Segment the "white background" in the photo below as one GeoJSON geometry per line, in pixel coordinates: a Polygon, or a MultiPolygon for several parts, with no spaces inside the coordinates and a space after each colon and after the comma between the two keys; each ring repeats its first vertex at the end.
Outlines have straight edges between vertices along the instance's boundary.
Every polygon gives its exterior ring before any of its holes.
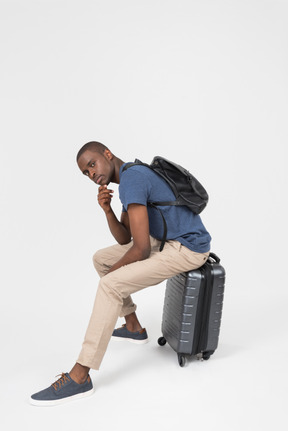
{"type": "MultiPolygon", "coordinates": [[[[284,429],[287,424],[287,300],[286,261],[287,217],[286,200],[288,85],[288,2],[284,0],[121,0],[66,0],[0,0],[0,104],[1,248],[1,327],[0,425],[3,430],[18,429],[23,424],[31,430],[69,429],[98,430],[156,427],[167,430],[192,428],[234,430],[284,429]],[[227,273],[225,299],[219,348],[210,360],[203,363],[191,359],[185,368],[179,368],[176,355],[169,346],[159,347],[156,340],[161,334],[161,317],[165,283],[135,295],[140,320],[148,331],[151,342],[144,346],[111,342],[100,371],[91,373],[96,392],[91,398],[60,407],[43,409],[30,406],[27,401],[30,394],[51,385],[56,374],[70,370],[79,352],[94,299],[98,279],[91,260],[94,251],[114,243],[96,199],[97,187],[81,175],[75,161],[77,150],[89,140],[100,140],[125,162],[137,157],[149,163],[155,154],[165,156],[187,167],[208,189],[211,201],[201,217],[213,238],[212,250],[220,256],[227,273]]],[[[119,215],[120,207],[115,186],[114,208],[119,215]]]]}

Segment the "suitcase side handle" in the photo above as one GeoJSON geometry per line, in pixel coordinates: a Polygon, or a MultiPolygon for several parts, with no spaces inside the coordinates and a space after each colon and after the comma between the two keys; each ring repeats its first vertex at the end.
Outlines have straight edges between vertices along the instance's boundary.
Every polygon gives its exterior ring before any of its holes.
{"type": "Polygon", "coordinates": [[[220,263],[220,259],[215,253],[211,252],[209,254],[209,259],[212,258],[216,263],[220,263]]]}

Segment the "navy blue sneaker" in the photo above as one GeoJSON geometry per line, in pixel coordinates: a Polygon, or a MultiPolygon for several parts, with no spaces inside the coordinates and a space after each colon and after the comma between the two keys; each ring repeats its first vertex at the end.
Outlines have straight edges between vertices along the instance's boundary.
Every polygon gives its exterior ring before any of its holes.
{"type": "Polygon", "coordinates": [[[132,332],[127,329],[125,323],[121,328],[115,329],[112,334],[112,338],[114,339],[121,340],[127,340],[134,343],[139,344],[144,344],[148,342],[148,336],[145,328],[141,329],[141,330],[136,332],[132,332]]]}
{"type": "Polygon", "coordinates": [[[60,404],[77,399],[85,397],[90,395],[94,392],[92,382],[90,377],[88,374],[87,380],[83,384],[79,384],[72,380],[68,373],[62,373],[61,377],[54,383],[49,387],[39,392],[32,395],[30,399],[30,403],[37,406],[52,406],[60,404]]]}

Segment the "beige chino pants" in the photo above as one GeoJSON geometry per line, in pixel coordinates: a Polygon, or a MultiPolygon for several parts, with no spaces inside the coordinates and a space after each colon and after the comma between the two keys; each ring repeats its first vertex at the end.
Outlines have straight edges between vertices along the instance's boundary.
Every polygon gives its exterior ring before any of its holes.
{"type": "Polygon", "coordinates": [[[97,251],[93,257],[94,265],[101,279],[99,283],[94,305],[80,354],[76,362],[93,369],[98,370],[103,358],[118,318],[130,314],[136,310],[136,306],[133,302],[130,295],[149,286],[155,285],[181,272],[195,269],[203,265],[210,253],[197,253],[190,250],[176,241],[166,241],[163,251],[159,252],[160,242],[150,236],[151,244],[151,253],[148,259],[128,264],[108,274],[107,272],[126,252],[132,246],[132,242],[125,245],[116,245],[97,251]]]}

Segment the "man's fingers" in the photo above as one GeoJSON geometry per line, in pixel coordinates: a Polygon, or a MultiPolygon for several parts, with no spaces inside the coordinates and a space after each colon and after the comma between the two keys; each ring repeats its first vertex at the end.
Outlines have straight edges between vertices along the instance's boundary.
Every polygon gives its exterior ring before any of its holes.
{"type": "Polygon", "coordinates": [[[102,192],[98,194],[98,199],[101,199],[107,197],[111,197],[111,199],[113,195],[113,191],[109,191],[107,190],[106,192],[102,192]]]}
{"type": "Polygon", "coordinates": [[[113,192],[115,192],[111,189],[107,189],[107,185],[103,185],[99,187],[98,192],[98,202],[100,205],[101,206],[105,205],[110,204],[111,200],[113,196],[113,192]]]}
{"type": "Polygon", "coordinates": [[[107,189],[107,185],[103,185],[105,186],[100,186],[98,190],[98,194],[107,193],[112,193],[115,191],[111,189],[107,189]]]}
{"type": "Polygon", "coordinates": [[[111,201],[113,197],[113,190],[105,189],[101,189],[103,190],[99,192],[98,197],[98,202],[100,205],[101,206],[106,204],[110,204],[111,201]]]}
{"type": "Polygon", "coordinates": [[[98,202],[100,203],[104,202],[108,202],[108,201],[110,202],[112,198],[109,194],[108,196],[104,196],[100,198],[98,198],[98,202]]]}

